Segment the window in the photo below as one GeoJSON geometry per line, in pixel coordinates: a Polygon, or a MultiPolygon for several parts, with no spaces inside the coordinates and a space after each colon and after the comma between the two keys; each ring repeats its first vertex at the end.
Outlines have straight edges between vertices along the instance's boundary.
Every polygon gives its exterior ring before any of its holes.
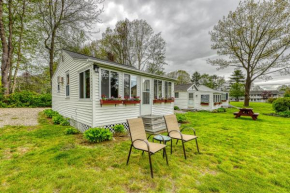
{"type": "Polygon", "coordinates": [[[213,96],[214,98],[214,103],[218,103],[221,102],[221,95],[214,94],[213,96]]]}
{"type": "Polygon", "coordinates": [[[143,95],[143,100],[142,98],[143,104],[150,104],[150,80],[143,80],[143,93],[142,91],[143,95]]]}
{"type": "Polygon", "coordinates": [[[209,101],[210,95],[201,95],[201,103],[209,103],[209,101]]]}
{"type": "Polygon", "coordinates": [[[193,95],[194,97],[193,93],[189,93],[189,100],[193,100],[193,95]]]}
{"type": "Polygon", "coordinates": [[[221,97],[222,102],[223,101],[227,100],[227,95],[226,94],[222,94],[221,97]]]}
{"type": "Polygon", "coordinates": [[[160,80],[154,80],[154,99],[157,99],[162,98],[162,81],[160,80]]]}
{"type": "Polygon", "coordinates": [[[67,73],[66,76],[66,96],[69,97],[70,95],[70,90],[69,83],[70,85],[69,73],[67,73]]]}
{"type": "Polygon", "coordinates": [[[58,83],[57,88],[58,93],[60,93],[60,83],[58,83]]]}
{"type": "Polygon", "coordinates": [[[172,97],[171,94],[171,82],[165,82],[165,97],[168,98],[172,97]]]}
{"type": "Polygon", "coordinates": [[[137,97],[137,78],[136,76],[132,76],[127,74],[124,74],[124,97],[128,98],[133,97],[137,97]]]}
{"type": "Polygon", "coordinates": [[[175,92],[175,98],[179,98],[179,92],[175,92]]]}
{"type": "Polygon", "coordinates": [[[119,88],[119,76],[117,72],[113,72],[106,70],[101,70],[101,96],[104,96],[108,98],[112,97],[117,98],[118,98],[119,88]]]}
{"type": "Polygon", "coordinates": [[[90,70],[86,70],[86,71],[79,74],[80,90],[80,98],[85,98],[89,99],[90,97],[90,70]]]}

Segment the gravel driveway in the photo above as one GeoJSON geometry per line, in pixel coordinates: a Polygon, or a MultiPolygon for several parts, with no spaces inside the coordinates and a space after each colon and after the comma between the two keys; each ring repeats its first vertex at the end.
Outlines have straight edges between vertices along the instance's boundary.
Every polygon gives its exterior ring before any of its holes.
{"type": "Polygon", "coordinates": [[[38,125],[38,116],[39,112],[43,111],[46,108],[0,108],[0,128],[6,125],[20,125],[29,126],[38,125]]]}

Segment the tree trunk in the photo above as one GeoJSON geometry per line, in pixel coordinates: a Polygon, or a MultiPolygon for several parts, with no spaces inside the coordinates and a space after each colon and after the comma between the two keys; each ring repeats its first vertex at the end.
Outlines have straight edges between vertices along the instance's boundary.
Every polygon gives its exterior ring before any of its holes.
{"type": "Polygon", "coordinates": [[[49,53],[49,60],[50,76],[50,82],[52,88],[52,79],[53,73],[54,57],[54,45],[55,35],[55,31],[53,31],[52,34],[50,46],[49,53]]]}
{"type": "Polygon", "coordinates": [[[251,79],[248,75],[247,77],[245,87],[245,95],[244,106],[247,107],[249,106],[250,96],[251,83],[252,83],[251,79]]]}

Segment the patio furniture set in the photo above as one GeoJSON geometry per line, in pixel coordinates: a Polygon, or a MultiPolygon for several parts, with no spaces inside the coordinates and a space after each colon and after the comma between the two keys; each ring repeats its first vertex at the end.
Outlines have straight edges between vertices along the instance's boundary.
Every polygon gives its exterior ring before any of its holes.
{"type": "Polygon", "coordinates": [[[138,150],[145,152],[147,152],[149,157],[149,162],[150,166],[151,176],[153,179],[153,172],[151,159],[151,155],[152,155],[162,150],[163,152],[163,159],[165,156],[167,165],[168,165],[168,159],[166,151],[166,143],[169,142],[171,143],[171,155],[172,153],[173,139],[177,139],[176,144],[180,141],[182,142],[184,157],[186,159],[185,143],[189,141],[196,140],[197,151],[199,152],[199,150],[196,133],[194,129],[190,128],[193,131],[194,135],[190,135],[182,134],[183,128],[181,131],[180,129],[175,115],[168,115],[164,117],[166,128],[166,130],[161,130],[154,132],[147,132],[149,135],[147,138],[146,133],[143,120],[144,119],[140,118],[131,119],[127,120],[129,127],[129,131],[131,139],[131,144],[127,161],[127,165],[128,165],[131,153],[133,147],[138,150]],[[153,142],[149,142],[149,138],[154,134],[153,142]],[[166,136],[159,134],[166,132],[169,134],[166,136]],[[158,143],[154,143],[154,139],[160,142],[158,143]]]}
{"type": "Polygon", "coordinates": [[[259,113],[254,113],[252,108],[241,108],[240,107],[239,112],[232,113],[235,115],[235,118],[238,118],[242,116],[248,116],[252,117],[253,120],[257,120],[257,119],[259,115],[259,113]]]}

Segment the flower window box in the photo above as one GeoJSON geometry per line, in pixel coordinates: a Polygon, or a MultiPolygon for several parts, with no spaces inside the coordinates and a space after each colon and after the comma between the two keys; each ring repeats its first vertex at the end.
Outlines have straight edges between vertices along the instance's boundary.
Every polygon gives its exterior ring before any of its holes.
{"type": "Polygon", "coordinates": [[[127,105],[134,104],[135,105],[136,104],[140,104],[140,100],[136,101],[138,100],[123,100],[123,104],[127,105]]]}
{"type": "Polygon", "coordinates": [[[153,101],[154,105],[156,103],[164,103],[166,101],[163,99],[154,99],[153,101]]]}
{"type": "Polygon", "coordinates": [[[208,106],[210,104],[208,103],[201,103],[202,106],[208,106]]]}
{"type": "Polygon", "coordinates": [[[170,103],[174,102],[174,99],[169,99],[165,100],[165,103],[170,103]]]}
{"type": "Polygon", "coordinates": [[[121,104],[124,102],[121,100],[100,100],[101,107],[103,105],[115,105],[116,107],[117,104],[121,104]]]}
{"type": "Polygon", "coordinates": [[[222,102],[227,102],[227,100],[222,100],[222,102]]]}

